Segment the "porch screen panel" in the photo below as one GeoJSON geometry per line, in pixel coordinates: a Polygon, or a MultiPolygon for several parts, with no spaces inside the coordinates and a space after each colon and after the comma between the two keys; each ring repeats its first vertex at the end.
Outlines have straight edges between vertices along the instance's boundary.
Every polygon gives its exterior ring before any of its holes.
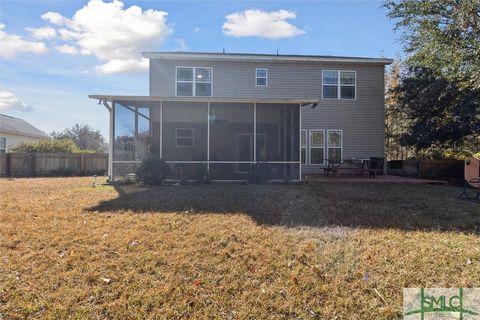
{"type": "Polygon", "coordinates": [[[139,164],[152,153],[152,147],[153,139],[152,130],[151,111],[154,106],[152,103],[148,103],[129,101],[115,101],[114,106],[114,134],[113,157],[113,180],[125,179],[129,175],[135,173],[139,164]]]}
{"type": "Polygon", "coordinates": [[[256,159],[262,170],[267,170],[261,174],[267,175],[272,179],[299,179],[300,145],[300,113],[298,104],[257,104],[256,125],[256,137],[257,141],[256,146],[256,159]]]}
{"type": "Polygon", "coordinates": [[[296,163],[281,163],[264,162],[260,163],[257,163],[255,171],[256,174],[271,180],[299,180],[300,176],[300,164],[296,163]]]}
{"type": "Polygon", "coordinates": [[[173,162],[177,161],[198,163],[207,161],[207,148],[208,104],[195,102],[171,102],[163,102],[162,127],[162,156],[165,161],[173,162]]]}
{"type": "Polygon", "coordinates": [[[156,157],[160,157],[160,139],[161,133],[160,135],[161,125],[160,121],[161,119],[161,103],[159,102],[154,102],[156,103],[152,103],[152,106],[150,110],[151,126],[152,142],[150,148],[150,153],[156,157]]]}
{"type": "Polygon", "coordinates": [[[257,130],[257,161],[271,161],[296,162],[300,162],[299,151],[300,138],[299,125],[299,106],[295,104],[257,104],[257,114],[256,118],[257,130]]]}
{"type": "Polygon", "coordinates": [[[210,161],[253,161],[254,107],[254,103],[211,103],[210,108],[210,161]]]}
{"type": "Polygon", "coordinates": [[[137,110],[138,114],[137,115],[137,128],[136,155],[137,159],[142,160],[148,157],[151,152],[152,142],[153,138],[152,137],[151,119],[150,108],[148,107],[138,107],[137,110]]]}
{"type": "Polygon", "coordinates": [[[210,121],[210,178],[216,180],[244,180],[248,178],[254,159],[254,103],[211,103],[209,119],[210,121]]]}
{"type": "Polygon", "coordinates": [[[170,174],[165,178],[176,180],[188,180],[205,181],[208,175],[207,170],[207,163],[201,163],[195,162],[197,163],[177,162],[168,162],[168,166],[170,167],[170,174]]]}
{"type": "Polygon", "coordinates": [[[114,181],[130,180],[131,178],[133,182],[133,174],[137,173],[136,172],[138,167],[140,166],[140,162],[114,162],[113,165],[113,177],[114,181]]]}
{"type": "Polygon", "coordinates": [[[135,152],[135,114],[134,109],[128,106],[125,106],[119,103],[115,103],[114,117],[115,115],[114,124],[115,133],[114,136],[114,150],[113,161],[136,161],[135,152]]]}

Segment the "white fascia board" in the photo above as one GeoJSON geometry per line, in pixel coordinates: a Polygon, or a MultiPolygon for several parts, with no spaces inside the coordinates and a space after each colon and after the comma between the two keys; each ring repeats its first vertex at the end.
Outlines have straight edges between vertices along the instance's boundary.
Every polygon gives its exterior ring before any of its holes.
{"type": "Polygon", "coordinates": [[[319,103],[320,98],[299,99],[279,98],[246,98],[224,97],[189,97],[167,96],[134,96],[112,95],[89,95],[89,98],[93,99],[111,101],[132,101],[153,102],[168,101],[191,102],[236,102],[255,103],[253,102],[262,103],[303,103],[301,104],[310,103],[319,103]]]}
{"type": "Polygon", "coordinates": [[[387,65],[392,63],[394,59],[380,58],[341,57],[329,56],[295,56],[281,55],[277,56],[273,55],[237,54],[215,54],[201,53],[197,54],[193,53],[158,52],[142,52],[143,57],[150,59],[181,60],[194,60],[217,61],[234,61],[257,62],[314,62],[347,63],[376,64],[380,64],[387,65]]]}

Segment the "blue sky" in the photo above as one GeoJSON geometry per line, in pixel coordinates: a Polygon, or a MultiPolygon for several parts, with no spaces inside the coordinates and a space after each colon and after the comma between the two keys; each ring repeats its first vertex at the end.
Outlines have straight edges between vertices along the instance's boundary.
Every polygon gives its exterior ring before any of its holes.
{"type": "Polygon", "coordinates": [[[178,49],[192,51],[237,52],[274,53],[278,50],[280,54],[309,54],[378,57],[382,55],[393,58],[401,54],[401,48],[393,29],[393,22],[386,17],[386,12],[379,1],[131,1],[117,2],[115,6],[109,1],[94,0],[97,6],[87,1],[26,0],[0,0],[0,34],[0,50],[9,49],[0,54],[0,112],[22,118],[48,133],[61,130],[77,122],[89,124],[106,135],[108,126],[108,115],[106,110],[88,98],[87,94],[121,94],[148,95],[148,72],[139,54],[143,51],[173,51],[178,49]],[[107,19],[111,15],[121,15],[125,19],[107,19]],[[127,10],[132,6],[138,6],[136,13],[127,10]],[[124,43],[131,37],[133,44],[124,43]],[[118,52],[113,48],[124,48],[118,52]]]}

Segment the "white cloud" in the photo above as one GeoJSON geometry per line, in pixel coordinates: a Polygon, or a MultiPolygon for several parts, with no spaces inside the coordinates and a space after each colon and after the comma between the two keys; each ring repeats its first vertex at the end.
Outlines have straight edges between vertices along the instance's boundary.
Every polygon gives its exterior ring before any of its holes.
{"type": "Polygon", "coordinates": [[[19,100],[12,92],[4,90],[0,90],[0,112],[2,112],[15,109],[17,110],[24,111],[33,111],[33,108],[25,103],[19,100]]]}
{"type": "Polygon", "coordinates": [[[297,36],[305,33],[305,31],[298,28],[286,21],[297,18],[294,12],[286,10],[282,10],[267,12],[256,9],[252,9],[241,12],[237,12],[230,14],[225,17],[225,21],[222,28],[224,34],[236,37],[261,37],[273,39],[287,38],[297,36]]]}
{"type": "Polygon", "coordinates": [[[62,40],[67,40],[65,41],[72,40],[77,40],[81,39],[81,35],[73,31],[71,31],[63,28],[57,30],[59,35],[62,40]]]}
{"type": "Polygon", "coordinates": [[[134,59],[113,59],[101,65],[96,66],[95,70],[99,73],[105,74],[120,73],[124,73],[137,72],[141,71],[148,70],[148,59],[142,58],[138,59],[132,58],[134,59]]]}
{"type": "Polygon", "coordinates": [[[54,12],[47,12],[41,16],[42,19],[50,23],[57,25],[61,25],[67,22],[67,19],[62,16],[61,14],[54,12]]]}
{"type": "Polygon", "coordinates": [[[189,51],[190,49],[185,40],[186,39],[180,38],[174,40],[176,46],[175,49],[175,51],[189,51]]]}
{"type": "Polygon", "coordinates": [[[9,58],[14,56],[18,53],[25,53],[29,52],[37,54],[43,53],[47,51],[45,44],[41,42],[31,41],[24,40],[21,36],[8,34],[8,33],[4,31],[5,25],[0,23],[0,58],[9,58]]]}
{"type": "Polygon", "coordinates": [[[52,39],[56,37],[56,31],[54,28],[47,26],[46,27],[34,28],[24,28],[31,33],[34,38],[39,39],[52,39]]]}
{"type": "Polygon", "coordinates": [[[65,45],[60,45],[55,47],[56,50],[61,53],[66,54],[78,54],[79,52],[78,48],[75,47],[67,44],[63,44],[65,45]]]}
{"type": "Polygon", "coordinates": [[[90,0],[87,5],[77,11],[71,18],[67,18],[56,12],[48,12],[42,16],[43,19],[58,26],[57,31],[62,38],[70,48],[62,47],[64,52],[70,54],[75,51],[70,47],[74,47],[76,52],[86,55],[93,55],[103,62],[95,68],[98,73],[130,72],[144,70],[147,64],[141,57],[141,51],[154,51],[172,32],[171,26],[167,24],[167,12],[149,9],[145,10],[135,5],[124,9],[124,4],[120,1],[116,0],[106,3],[101,0],[90,0]]]}

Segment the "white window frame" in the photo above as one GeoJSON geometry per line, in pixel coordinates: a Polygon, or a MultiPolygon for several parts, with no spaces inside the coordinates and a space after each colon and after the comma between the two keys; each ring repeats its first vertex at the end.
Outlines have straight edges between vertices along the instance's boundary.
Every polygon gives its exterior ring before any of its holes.
{"type": "Polygon", "coordinates": [[[309,153],[308,160],[309,158],[308,164],[313,165],[325,165],[325,160],[326,154],[325,156],[326,137],[325,133],[326,133],[324,129],[311,129],[309,130],[308,139],[308,151],[309,149],[308,155],[309,153]],[[312,163],[312,159],[311,156],[312,154],[311,149],[323,149],[323,155],[322,162],[320,163],[312,163]],[[312,146],[312,134],[316,132],[322,132],[323,134],[323,145],[321,146],[312,146]]]}
{"type": "Polygon", "coordinates": [[[303,152],[300,152],[300,164],[303,165],[307,165],[308,163],[307,158],[308,160],[308,130],[306,129],[301,129],[301,134],[302,136],[304,132],[305,134],[305,145],[302,145],[300,136],[300,151],[302,151],[304,148],[305,150],[305,159],[301,159],[302,153],[303,152]],[[305,163],[302,163],[302,160],[305,160],[305,163]]]}
{"type": "Polygon", "coordinates": [[[354,70],[322,70],[322,86],[321,84],[322,99],[333,100],[356,100],[357,98],[357,72],[354,70]],[[324,73],[326,72],[336,72],[337,74],[337,98],[334,98],[324,97],[324,87],[325,85],[330,86],[334,86],[330,84],[324,84],[324,73]],[[355,74],[355,82],[352,86],[352,84],[346,84],[342,85],[341,82],[341,72],[351,72],[355,74]],[[347,87],[354,87],[354,98],[341,98],[341,88],[342,86],[347,87]]]}
{"type": "Polygon", "coordinates": [[[0,146],[0,151],[4,151],[2,152],[6,153],[7,147],[7,141],[6,137],[0,137],[0,140],[4,140],[4,146],[2,149],[0,146]]]}
{"type": "MultiPolygon", "coordinates": [[[[196,70],[199,69],[209,69],[210,71],[210,80],[209,82],[205,81],[198,81],[198,83],[208,83],[211,85],[211,89],[210,96],[211,98],[213,95],[213,67],[201,67],[195,66],[197,67],[187,66],[176,66],[175,69],[175,96],[178,96],[177,89],[177,84],[180,83],[192,83],[192,97],[198,96],[196,94],[196,83],[197,85],[196,76],[196,70]],[[178,80],[178,71],[179,67],[181,69],[192,69],[192,81],[182,80],[178,80]]],[[[183,97],[189,97],[187,96],[180,96],[183,97]]]]}
{"type": "Polygon", "coordinates": [[[326,144],[326,157],[328,157],[328,152],[330,148],[335,149],[340,149],[340,162],[338,163],[342,163],[343,161],[343,145],[344,147],[343,130],[341,129],[329,129],[325,132],[327,132],[327,134],[325,137],[326,141],[325,146],[326,144]],[[341,145],[340,147],[330,147],[328,141],[328,136],[330,132],[340,132],[341,136],[341,137],[340,141],[341,145]]]}
{"type": "Polygon", "coordinates": [[[268,87],[268,69],[266,68],[256,68],[255,71],[255,86],[258,87],[268,87]],[[265,77],[258,77],[257,71],[259,70],[265,70],[265,77]],[[265,79],[265,85],[259,85],[257,81],[257,79],[265,79]]]}
{"type": "Polygon", "coordinates": [[[175,128],[175,147],[183,148],[184,147],[188,148],[196,146],[195,145],[195,132],[194,128],[175,128]],[[192,144],[190,145],[178,145],[177,140],[178,142],[178,138],[182,138],[184,139],[187,137],[178,137],[178,130],[191,130],[192,136],[192,144]]]}

